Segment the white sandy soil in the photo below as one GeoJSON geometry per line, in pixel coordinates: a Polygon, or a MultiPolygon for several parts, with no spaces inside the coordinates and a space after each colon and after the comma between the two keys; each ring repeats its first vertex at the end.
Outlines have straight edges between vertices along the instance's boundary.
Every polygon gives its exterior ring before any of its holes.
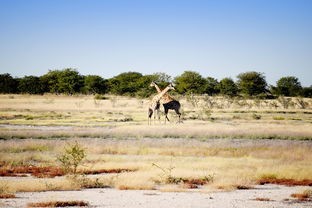
{"type": "Polygon", "coordinates": [[[294,193],[298,193],[310,188],[312,187],[304,187],[300,186],[290,187],[274,185],[264,185],[262,186],[257,186],[253,189],[245,190],[238,190],[230,192],[208,192],[203,190],[199,190],[188,192],[166,192],[146,190],[127,190],[105,189],[88,189],[80,191],[57,191],[37,192],[17,193],[15,199],[0,199],[0,207],[27,207],[27,203],[34,202],[61,201],[78,200],[82,200],[89,203],[91,207],[120,208],[126,207],[129,208],[210,208],[282,208],[303,208],[312,207],[312,201],[304,202],[300,202],[289,196],[294,193]],[[258,198],[265,198],[271,201],[263,201],[255,200],[258,198]]]}

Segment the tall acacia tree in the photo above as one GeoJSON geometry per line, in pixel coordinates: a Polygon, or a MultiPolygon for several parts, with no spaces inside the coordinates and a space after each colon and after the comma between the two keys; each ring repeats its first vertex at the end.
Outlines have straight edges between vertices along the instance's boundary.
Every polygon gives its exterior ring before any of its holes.
{"type": "Polygon", "coordinates": [[[205,92],[209,95],[213,95],[218,94],[220,90],[218,88],[218,84],[219,84],[218,80],[212,77],[207,77],[206,79],[207,83],[205,92]]]}
{"type": "Polygon", "coordinates": [[[18,82],[16,78],[15,80],[10,74],[6,73],[4,74],[0,74],[0,93],[16,93],[17,91],[18,82]]]}
{"type": "Polygon", "coordinates": [[[236,96],[238,91],[237,87],[234,81],[232,80],[234,79],[228,78],[224,78],[219,82],[218,87],[219,89],[221,94],[223,95],[232,96],[230,97],[235,96],[236,96]]]}
{"type": "Polygon", "coordinates": [[[206,90],[207,80],[202,77],[199,73],[192,71],[185,71],[182,75],[178,76],[175,78],[176,88],[178,92],[183,94],[186,93],[190,93],[201,94],[205,93],[206,90]]]}
{"type": "Polygon", "coordinates": [[[19,78],[18,89],[20,93],[38,94],[43,94],[44,92],[42,86],[42,82],[41,82],[39,77],[33,76],[26,76],[20,79],[19,78]]]}
{"type": "Polygon", "coordinates": [[[238,78],[237,85],[240,92],[244,95],[253,96],[261,94],[266,92],[267,84],[266,79],[265,81],[265,76],[261,73],[253,71],[249,72],[247,72],[239,74],[237,77],[238,78]]]}
{"type": "Polygon", "coordinates": [[[101,94],[105,94],[107,91],[108,86],[107,85],[107,81],[101,77],[97,75],[86,75],[88,76],[84,76],[84,83],[83,92],[87,94],[94,94],[96,93],[101,94]]]}
{"type": "Polygon", "coordinates": [[[288,77],[283,77],[278,80],[277,83],[275,90],[276,90],[276,94],[286,96],[299,96],[302,92],[302,87],[297,77],[291,76],[286,76],[288,77]]]}
{"type": "Polygon", "coordinates": [[[140,85],[138,84],[140,79],[143,75],[141,73],[137,72],[124,72],[126,73],[122,73],[108,80],[110,88],[110,92],[113,94],[122,95],[128,94],[126,95],[135,95],[136,92],[140,89],[140,85]]]}

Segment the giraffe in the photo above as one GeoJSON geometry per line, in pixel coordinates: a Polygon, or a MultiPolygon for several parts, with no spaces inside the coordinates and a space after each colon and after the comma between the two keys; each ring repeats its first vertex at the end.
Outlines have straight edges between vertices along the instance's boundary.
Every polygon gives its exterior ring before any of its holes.
{"type": "MultiPolygon", "coordinates": [[[[179,117],[179,122],[178,120],[179,124],[181,121],[180,116],[181,118],[180,107],[181,107],[180,102],[175,99],[172,97],[167,93],[165,93],[161,99],[160,100],[160,101],[163,105],[165,113],[165,124],[167,119],[169,122],[168,113],[169,109],[175,110],[176,113],[179,117]]],[[[155,87],[158,93],[162,92],[158,85],[154,82],[153,81],[150,85],[151,87],[155,87]]]]}
{"type": "Polygon", "coordinates": [[[164,95],[165,94],[170,90],[175,90],[175,88],[174,88],[172,83],[170,83],[166,88],[153,97],[152,101],[151,102],[148,109],[148,123],[150,126],[151,122],[151,117],[154,113],[154,119],[155,121],[155,114],[157,110],[158,112],[160,105],[160,101],[161,99],[164,95]]]}

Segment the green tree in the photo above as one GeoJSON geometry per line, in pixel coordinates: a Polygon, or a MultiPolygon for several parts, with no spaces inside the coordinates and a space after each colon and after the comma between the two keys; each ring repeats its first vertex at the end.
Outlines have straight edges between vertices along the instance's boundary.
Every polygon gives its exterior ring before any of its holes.
{"type": "Polygon", "coordinates": [[[122,73],[108,80],[110,89],[110,91],[112,94],[123,95],[127,94],[130,95],[135,95],[135,94],[140,88],[141,87],[139,83],[140,78],[143,76],[141,73],[135,72],[124,72],[126,73],[122,73]]]}
{"type": "Polygon", "coordinates": [[[40,77],[40,79],[42,83],[43,91],[46,92],[55,93],[59,93],[58,84],[59,83],[58,80],[59,74],[62,72],[59,70],[49,70],[49,72],[44,75],[40,77]]]}
{"type": "Polygon", "coordinates": [[[84,85],[83,92],[89,94],[104,94],[106,93],[108,88],[107,81],[101,77],[96,75],[88,75],[84,77],[84,85]]]}
{"type": "Polygon", "coordinates": [[[10,74],[6,73],[4,74],[0,74],[0,93],[16,93],[17,91],[18,82],[16,78],[15,80],[10,74]]]}
{"type": "Polygon", "coordinates": [[[240,92],[245,95],[252,96],[258,95],[266,92],[267,84],[265,78],[265,77],[262,73],[251,71],[253,72],[247,72],[239,74],[237,77],[238,78],[237,85],[240,92]]]}
{"type": "Polygon", "coordinates": [[[81,92],[81,88],[83,87],[83,78],[76,70],[71,68],[68,68],[61,71],[60,72],[58,76],[58,92],[68,94],[72,94],[81,92]]]}
{"type": "Polygon", "coordinates": [[[230,78],[225,78],[221,80],[220,81],[218,87],[220,91],[221,94],[229,96],[233,96],[237,95],[238,89],[234,81],[230,78]]]}
{"type": "Polygon", "coordinates": [[[162,89],[164,89],[171,81],[171,77],[168,75],[164,73],[156,73],[149,75],[145,75],[140,78],[137,83],[139,87],[138,91],[136,93],[137,96],[142,97],[148,97],[151,95],[156,93],[155,89],[151,87],[150,86],[151,82],[156,82],[158,86],[162,89]]]}
{"type": "Polygon", "coordinates": [[[20,79],[19,80],[18,89],[20,93],[38,94],[43,94],[42,84],[39,77],[33,76],[26,76],[20,79]]]}
{"type": "Polygon", "coordinates": [[[300,95],[302,91],[302,87],[301,84],[297,78],[293,76],[289,76],[287,77],[283,77],[281,78],[277,81],[276,90],[277,95],[290,96],[298,96],[300,95]]]}
{"type": "Polygon", "coordinates": [[[158,76],[154,74],[152,75],[145,75],[141,77],[138,81],[138,85],[140,86],[139,90],[136,93],[136,95],[140,97],[148,97],[153,94],[155,94],[155,89],[151,88],[150,85],[152,81],[157,80],[158,76]]]}
{"type": "Polygon", "coordinates": [[[151,80],[155,82],[156,82],[158,86],[162,89],[163,89],[168,86],[168,84],[172,82],[172,80],[171,76],[165,73],[159,72],[157,73],[152,74],[152,76],[155,76],[155,79],[151,80]]]}
{"type": "Polygon", "coordinates": [[[44,92],[59,93],[72,94],[81,92],[84,82],[83,78],[75,69],[69,68],[65,68],[67,69],[59,70],[51,70],[46,74],[41,77],[41,81],[43,85],[44,92]]]}
{"type": "Polygon", "coordinates": [[[219,93],[220,91],[218,87],[219,83],[217,80],[217,79],[211,77],[207,77],[206,80],[207,81],[205,93],[207,93],[209,95],[214,95],[219,93]]]}
{"type": "Polygon", "coordinates": [[[312,98],[312,85],[309,87],[303,87],[302,92],[302,96],[310,98],[312,98]]]}
{"type": "Polygon", "coordinates": [[[187,94],[190,93],[201,94],[205,93],[207,82],[199,73],[192,71],[186,71],[181,75],[176,77],[175,80],[177,92],[182,94],[187,93],[187,94]]]}

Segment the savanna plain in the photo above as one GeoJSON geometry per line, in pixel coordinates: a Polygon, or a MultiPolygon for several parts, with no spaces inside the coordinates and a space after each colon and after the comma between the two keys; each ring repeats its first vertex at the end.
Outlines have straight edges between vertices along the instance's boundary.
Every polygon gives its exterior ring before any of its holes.
{"type": "Polygon", "coordinates": [[[92,96],[78,95],[74,96],[58,95],[10,95],[0,95],[0,206],[5,207],[83,206],[100,207],[312,207],[312,99],[280,97],[272,100],[187,95],[177,97],[182,106],[182,123],[177,123],[178,119],[174,111],[169,113],[170,122],[164,122],[164,116],[152,121],[152,125],[147,125],[147,108],[150,100],[123,96],[102,95],[92,96]]]}

